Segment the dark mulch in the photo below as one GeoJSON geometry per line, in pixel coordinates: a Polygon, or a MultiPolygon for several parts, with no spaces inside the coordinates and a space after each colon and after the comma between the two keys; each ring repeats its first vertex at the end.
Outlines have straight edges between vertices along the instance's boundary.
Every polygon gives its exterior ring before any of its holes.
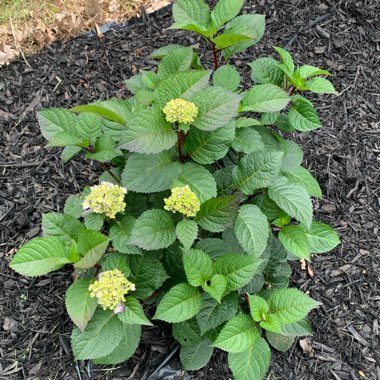
{"type": "MultiPolygon", "coordinates": [[[[272,45],[287,46],[298,62],[308,63],[331,70],[339,96],[316,98],[326,128],[296,137],[306,150],[305,163],[319,179],[325,196],[323,201],[315,202],[315,216],[336,228],[343,239],[342,245],[328,255],[315,257],[313,261],[313,278],[295,266],[294,284],[324,304],[311,315],[316,335],[311,340],[312,353],[305,353],[297,343],[288,353],[275,356],[269,379],[356,379],[380,379],[379,356],[379,288],[380,254],[379,242],[380,182],[380,78],[380,3],[376,0],[348,1],[332,1],[262,0],[251,2],[245,9],[267,14],[268,31],[261,44],[235,59],[235,63],[243,69],[246,63],[263,53],[273,55],[272,45]]],[[[199,40],[180,32],[164,30],[170,23],[170,16],[161,15],[122,31],[108,33],[104,39],[81,37],[67,43],[56,43],[28,60],[30,67],[20,60],[0,69],[0,225],[0,379],[77,379],[69,347],[70,323],[64,309],[64,292],[70,282],[70,271],[60,271],[43,278],[27,279],[14,274],[8,267],[10,256],[21,244],[40,233],[41,212],[60,211],[67,196],[80,191],[83,186],[96,180],[97,166],[77,159],[65,165],[60,161],[58,149],[45,149],[46,141],[40,136],[34,111],[44,107],[61,106],[67,107],[96,100],[127,95],[122,82],[140,69],[150,69],[155,63],[146,57],[153,49],[171,42],[193,44],[198,48],[199,40]]],[[[114,369],[98,367],[90,368],[92,379],[146,379],[174,347],[169,334],[163,333],[161,327],[146,329],[139,349],[129,362],[114,369]]],[[[184,376],[174,360],[172,375],[159,374],[155,379],[229,379],[225,356],[218,353],[207,368],[194,374],[184,376]]],[[[83,379],[87,379],[85,363],[80,363],[83,379]]]]}

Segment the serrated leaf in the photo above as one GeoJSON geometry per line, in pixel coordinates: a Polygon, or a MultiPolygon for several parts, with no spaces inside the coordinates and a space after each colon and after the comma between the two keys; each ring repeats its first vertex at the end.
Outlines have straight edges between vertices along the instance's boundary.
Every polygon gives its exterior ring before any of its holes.
{"type": "Polygon", "coordinates": [[[205,252],[211,257],[214,259],[218,257],[231,252],[231,248],[228,243],[221,239],[215,238],[204,238],[206,239],[201,239],[195,246],[195,248],[199,249],[205,252]]]}
{"type": "Polygon", "coordinates": [[[259,339],[260,335],[255,323],[250,316],[244,314],[240,314],[228,321],[219,334],[217,338],[214,343],[214,347],[216,347],[228,352],[236,353],[239,352],[243,352],[247,350],[259,339]]]}
{"type": "Polygon", "coordinates": [[[271,346],[275,348],[277,350],[284,353],[284,352],[288,351],[293,344],[295,339],[294,337],[286,336],[285,336],[281,334],[275,333],[269,331],[267,332],[266,333],[266,337],[271,346]]]}
{"type": "Polygon", "coordinates": [[[294,72],[295,67],[294,62],[290,54],[285,49],[278,47],[273,47],[280,56],[283,63],[278,65],[284,72],[289,78],[291,78],[294,72]]]}
{"type": "Polygon", "coordinates": [[[254,85],[245,95],[242,102],[242,111],[247,112],[273,112],[280,111],[285,108],[291,99],[289,95],[281,87],[271,84],[260,84],[258,85],[254,85]]]}
{"type": "Polygon", "coordinates": [[[100,137],[102,123],[101,119],[98,115],[87,113],[80,113],[77,118],[76,128],[79,134],[86,140],[93,144],[99,135],[100,137]]]}
{"type": "Polygon", "coordinates": [[[197,370],[204,367],[209,361],[212,355],[213,351],[212,343],[209,339],[205,339],[198,343],[192,343],[191,345],[181,346],[180,353],[180,359],[183,366],[185,370],[197,370]]]}
{"type": "Polygon", "coordinates": [[[286,172],[282,174],[287,178],[289,182],[303,186],[311,197],[312,196],[319,198],[322,198],[322,195],[320,187],[316,179],[312,176],[308,170],[300,166],[290,172],[286,172]]]}
{"type": "Polygon", "coordinates": [[[131,232],[130,243],[146,250],[156,250],[168,247],[173,244],[176,238],[175,227],[169,213],[163,210],[153,209],[144,212],[136,221],[131,232]]]}
{"type": "Polygon", "coordinates": [[[136,285],[136,289],[135,294],[138,299],[146,299],[157,289],[161,286],[168,277],[162,264],[156,252],[145,252],[141,255],[137,255],[129,256],[129,263],[131,270],[130,281],[136,285]]]}
{"type": "Polygon", "coordinates": [[[183,250],[177,245],[175,244],[168,248],[164,250],[163,264],[172,284],[177,284],[182,283],[187,281],[187,280],[183,264],[183,250]]]}
{"type": "Polygon", "coordinates": [[[181,322],[191,318],[199,312],[202,306],[202,299],[198,289],[186,283],[182,283],[175,286],[166,293],[160,302],[153,318],[162,320],[170,323],[181,322]]]}
{"type": "Polygon", "coordinates": [[[295,70],[295,76],[298,76],[304,79],[314,76],[319,75],[331,75],[331,73],[326,70],[320,69],[317,67],[312,66],[308,65],[304,65],[295,70]]]}
{"type": "Polygon", "coordinates": [[[117,223],[113,223],[110,228],[109,232],[109,236],[111,241],[114,248],[120,252],[128,254],[141,254],[141,252],[138,248],[131,245],[130,240],[131,233],[136,220],[133,216],[127,215],[120,218],[120,219],[117,223]]]}
{"type": "Polygon", "coordinates": [[[79,146],[67,145],[69,146],[65,146],[60,155],[61,159],[66,163],[82,151],[83,148],[79,146]]]}
{"type": "Polygon", "coordinates": [[[175,74],[179,72],[183,72],[189,69],[191,65],[193,57],[193,49],[189,47],[181,47],[166,54],[162,59],[159,65],[158,73],[160,78],[163,79],[167,77],[175,74]]]}
{"type": "Polygon", "coordinates": [[[122,177],[121,184],[130,190],[141,193],[154,193],[169,189],[174,178],[179,175],[181,168],[179,162],[173,162],[171,152],[163,152],[156,155],[148,155],[136,153],[132,154],[128,159],[127,163],[122,173],[122,177]]]}
{"type": "Polygon", "coordinates": [[[281,325],[285,325],[294,323],[304,319],[311,310],[320,304],[298,289],[289,288],[287,289],[277,289],[272,292],[269,298],[268,303],[270,311],[267,316],[267,321],[259,323],[261,327],[269,331],[277,333],[281,333],[281,325]]]}
{"type": "Polygon", "coordinates": [[[77,219],[81,217],[83,213],[83,200],[79,198],[79,195],[71,195],[66,199],[64,207],[64,214],[68,215],[77,219]]]}
{"type": "Polygon", "coordinates": [[[193,343],[198,343],[202,341],[201,332],[199,327],[194,317],[193,318],[182,322],[172,324],[172,331],[173,337],[183,346],[187,346],[195,344],[193,343]]]}
{"type": "Polygon", "coordinates": [[[295,218],[302,223],[308,228],[310,227],[312,219],[312,212],[313,210],[310,198],[306,190],[302,186],[290,183],[285,177],[280,177],[275,180],[272,183],[268,188],[269,197],[275,201],[278,206],[291,216],[295,218]]]}
{"type": "Polygon", "coordinates": [[[185,250],[185,251],[189,249],[190,249],[197,237],[198,233],[198,227],[196,222],[192,220],[186,219],[185,219],[181,221],[176,225],[176,235],[178,239],[182,244],[185,250]]]}
{"type": "Polygon", "coordinates": [[[303,158],[304,154],[302,149],[299,145],[294,142],[289,140],[285,140],[287,148],[284,156],[282,161],[281,170],[285,172],[290,172],[294,170],[299,167],[303,160],[303,158]]]}
{"type": "Polygon", "coordinates": [[[160,59],[161,59],[167,55],[168,54],[176,50],[180,49],[184,47],[183,45],[175,44],[167,44],[169,45],[162,46],[162,47],[155,50],[149,55],[149,58],[160,59]]]}
{"type": "Polygon", "coordinates": [[[92,360],[94,364],[118,364],[126,361],[133,355],[137,348],[140,341],[141,331],[141,325],[134,325],[122,324],[121,329],[122,338],[120,342],[116,348],[112,352],[106,356],[95,359],[92,360]]]}
{"type": "Polygon", "coordinates": [[[316,110],[311,102],[305,98],[298,96],[293,100],[293,104],[289,111],[288,115],[289,119],[289,123],[291,127],[299,131],[308,131],[316,129],[321,127],[320,120],[316,110]]]}
{"type": "Polygon", "coordinates": [[[268,58],[264,57],[265,58],[259,58],[249,64],[251,68],[251,78],[255,83],[270,84],[276,85],[282,87],[284,80],[284,74],[282,70],[278,66],[278,62],[272,58],[268,58]]]}
{"type": "Polygon", "coordinates": [[[207,200],[211,198],[216,197],[217,193],[216,183],[214,178],[210,172],[204,167],[194,163],[186,163],[181,166],[181,172],[179,176],[176,180],[184,185],[188,185],[194,193],[195,193],[201,204],[207,200]]]}
{"type": "Polygon", "coordinates": [[[160,82],[155,91],[156,96],[155,103],[158,107],[163,108],[171,99],[181,98],[190,101],[192,96],[206,88],[208,84],[211,72],[209,71],[202,70],[200,71],[190,71],[173,75],[160,82]]]}
{"type": "Polygon", "coordinates": [[[212,27],[215,32],[219,30],[221,26],[222,26],[228,21],[229,21],[238,15],[244,3],[244,0],[219,0],[214,8],[211,12],[211,21],[212,27]]]}
{"type": "Polygon", "coordinates": [[[112,136],[108,134],[102,134],[97,140],[95,144],[95,151],[86,153],[85,157],[89,159],[95,160],[101,162],[107,162],[111,161],[115,157],[123,155],[122,151],[116,147],[116,143],[113,140],[112,136]]]}
{"type": "Polygon", "coordinates": [[[280,241],[288,252],[289,252],[296,256],[310,261],[310,250],[308,244],[306,233],[302,227],[298,225],[290,225],[282,228],[278,236],[280,241]]]}
{"type": "Polygon", "coordinates": [[[130,276],[131,271],[129,265],[127,256],[119,252],[111,252],[102,259],[101,264],[102,271],[106,271],[116,269],[120,270],[124,275],[126,277],[130,276]]]}
{"type": "Polygon", "coordinates": [[[90,213],[84,217],[84,223],[86,227],[87,228],[92,230],[99,231],[102,227],[104,223],[105,220],[105,216],[102,214],[90,213]]]}
{"type": "Polygon", "coordinates": [[[239,73],[237,71],[232,65],[228,64],[221,66],[214,72],[213,77],[213,82],[214,86],[220,86],[230,91],[236,91],[239,86],[241,78],[239,73]]]}
{"type": "Polygon", "coordinates": [[[261,259],[258,259],[252,256],[247,256],[240,254],[226,254],[228,255],[221,256],[217,258],[214,264],[214,273],[224,275],[227,279],[227,287],[226,291],[238,290],[249,282],[255,274],[258,268],[262,261],[261,259]]]}
{"type": "Polygon", "coordinates": [[[77,219],[69,215],[64,214],[60,213],[49,213],[47,214],[43,214],[42,219],[42,229],[44,236],[53,236],[58,238],[68,244],[71,244],[71,240],[77,240],[80,232],[85,227],[77,219]]]}
{"type": "Polygon", "coordinates": [[[259,257],[266,248],[269,235],[269,226],[267,218],[257,206],[251,205],[242,205],[235,222],[235,230],[236,236],[240,244],[248,254],[259,257]]]}
{"type": "Polygon", "coordinates": [[[266,318],[266,315],[269,310],[269,307],[265,299],[259,296],[255,295],[248,295],[249,307],[250,313],[254,321],[259,322],[266,318]]]}
{"type": "Polygon", "coordinates": [[[240,161],[237,167],[234,168],[232,173],[233,175],[234,185],[244,193],[248,195],[253,193],[257,189],[264,187],[267,187],[278,174],[280,169],[283,153],[281,152],[259,151],[243,157],[240,161]]]}
{"type": "Polygon", "coordinates": [[[133,113],[131,117],[128,121],[128,128],[122,138],[121,138],[119,147],[123,149],[127,149],[132,152],[136,152],[150,154],[160,153],[162,151],[170,149],[177,142],[177,134],[173,129],[172,124],[166,121],[165,116],[161,109],[153,107],[150,107],[133,113]]]}
{"type": "Polygon", "coordinates": [[[324,253],[329,251],[333,249],[340,244],[340,239],[336,232],[329,226],[323,223],[313,220],[309,231],[305,231],[307,242],[308,248],[314,253],[324,253]]]}
{"type": "Polygon", "coordinates": [[[247,15],[238,16],[229,22],[226,26],[224,30],[224,34],[239,34],[251,37],[251,40],[241,42],[231,47],[227,48],[223,50],[223,55],[226,61],[234,54],[241,52],[245,50],[249,47],[258,42],[263,37],[265,30],[265,16],[257,14],[251,15],[247,14],[247,15]]]}
{"type": "Polygon", "coordinates": [[[230,145],[234,138],[235,126],[232,121],[223,127],[212,131],[202,131],[196,128],[191,128],[186,137],[185,144],[186,150],[194,161],[201,164],[209,164],[224,157],[227,153],[230,145]]]}
{"type": "Polygon", "coordinates": [[[328,94],[335,94],[337,93],[334,87],[330,81],[324,78],[317,77],[313,77],[313,78],[307,81],[306,84],[307,89],[315,93],[328,94]]]}
{"type": "Polygon", "coordinates": [[[42,135],[49,141],[49,146],[57,146],[57,147],[69,145],[88,146],[88,141],[82,137],[81,137],[76,128],[77,117],[69,111],[65,109],[53,108],[38,111],[37,115],[42,135]]]}
{"type": "Polygon", "coordinates": [[[206,230],[212,232],[220,232],[233,225],[238,209],[238,198],[235,196],[226,196],[224,197],[219,197],[210,199],[202,204],[200,210],[196,215],[195,220],[197,224],[206,230]]]}
{"type": "Polygon", "coordinates": [[[220,302],[222,297],[226,291],[228,282],[226,277],[222,275],[218,274],[214,274],[214,275],[210,277],[208,281],[202,284],[202,287],[204,291],[210,295],[216,300],[220,302]]]}
{"type": "Polygon", "coordinates": [[[281,328],[281,334],[294,337],[297,336],[304,336],[313,335],[312,328],[310,323],[308,319],[307,318],[291,324],[283,325],[281,328]]]}
{"type": "Polygon", "coordinates": [[[44,275],[50,272],[58,269],[62,267],[66,264],[72,262],[69,257],[69,253],[66,244],[57,238],[55,237],[44,237],[40,238],[35,238],[28,242],[20,248],[10,262],[10,267],[17,272],[23,275],[32,277],[44,275]]]}
{"type": "Polygon", "coordinates": [[[264,145],[260,134],[254,129],[249,127],[239,128],[236,130],[235,137],[231,145],[232,148],[239,152],[244,152],[242,153],[250,154],[254,152],[259,151],[264,149],[264,145]]]}
{"type": "Polygon", "coordinates": [[[222,50],[232,46],[240,43],[244,41],[251,40],[251,37],[245,35],[239,34],[235,34],[225,33],[227,34],[222,34],[215,37],[211,39],[211,40],[219,50],[222,50]]]}
{"type": "Polygon", "coordinates": [[[71,344],[75,360],[94,359],[102,357],[111,353],[119,344],[122,338],[122,324],[114,314],[109,310],[104,311],[103,309],[98,308],[83,333],[75,326],[71,335],[71,344]]]}
{"type": "Polygon", "coordinates": [[[228,364],[231,369],[234,376],[235,380],[263,380],[269,368],[271,357],[271,349],[263,338],[259,338],[247,351],[239,353],[229,353],[228,358],[228,364]]]}
{"type": "MultiPolygon", "coordinates": [[[[173,16],[175,23],[171,28],[189,29],[188,26],[191,25],[195,26],[200,31],[206,31],[209,25],[210,21],[210,14],[208,6],[204,0],[177,0],[173,6],[173,16]]],[[[189,30],[193,30],[193,28],[189,30]]]]}
{"type": "Polygon", "coordinates": [[[193,96],[191,100],[198,107],[198,114],[195,120],[192,124],[198,129],[206,131],[211,131],[222,127],[228,123],[233,117],[237,115],[238,107],[241,97],[237,94],[218,86],[211,87],[193,96]]]}
{"type": "Polygon", "coordinates": [[[238,309],[239,303],[239,299],[236,293],[231,293],[222,298],[220,303],[216,300],[210,296],[206,295],[204,296],[202,308],[196,317],[202,336],[206,332],[215,328],[234,317],[238,309]]]}
{"type": "Polygon", "coordinates": [[[85,269],[90,268],[96,264],[101,258],[105,252],[107,248],[109,242],[108,237],[96,231],[84,229],[80,233],[78,239],[78,250],[82,258],[73,265],[77,268],[85,269]]]}
{"type": "Polygon", "coordinates": [[[67,289],[65,301],[66,308],[69,315],[71,319],[79,328],[83,332],[88,323],[91,319],[94,313],[97,306],[97,301],[95,297],[91,297],[90,294],[89,287],[91,283],[91,279],[78,279],[67,289]]]}
{"type": "Polygon", "coordinates": [[[118,314],[119,320],[124,323],[134,325],[144,325],[151,326],[152,324],[147,318],[140,303],[135,297],[131,296],[127,296],[124,302],[125,308],[123,312],[118,314]]]}
{"type": "Polygon", "coordinates": [[[213,263],[210,257],[205,253],[200,250],[196,249],[191,249],[183,254],[183,262],[186,275],[189,284],[195,287],[200,286],[204,283],[209,280],[213,273],[213,263]]]}

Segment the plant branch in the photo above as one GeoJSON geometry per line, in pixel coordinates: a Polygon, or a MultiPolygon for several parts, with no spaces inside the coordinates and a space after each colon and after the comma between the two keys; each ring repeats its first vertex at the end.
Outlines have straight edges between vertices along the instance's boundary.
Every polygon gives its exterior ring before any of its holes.
{"type": "Polygon", "coordinates": [[[214,70],[217,70],[219,66],[218,51],[217,51],[215,43],[211,41],[212,50],[213,54],[214,64],[214,70]]]}

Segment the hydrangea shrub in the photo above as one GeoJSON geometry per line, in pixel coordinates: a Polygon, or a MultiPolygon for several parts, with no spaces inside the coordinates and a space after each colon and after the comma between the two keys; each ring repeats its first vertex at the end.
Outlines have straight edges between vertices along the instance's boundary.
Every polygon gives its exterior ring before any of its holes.
{"type": "Polygon", "coordinates": [[[231,56],[243,51],[259,41],[265,32],[264,15],[239,15],[244,0],[220,0],[211,11],[204,0],[177,0],[173,6],[174,28],[197,33],[209,44],[213,59],[213,69],[190,47],[173,44],[159,48],[151,56],[160,61],[156,70],[141,72],[126,81],[127,89],[134,95],[126,99],[113,99],[78,106],[70,110],[53,108],[38,113],[41,132],[52,147],[63,147],[61,155],[65,162],[80,154],[91,160],[99,162],[104,171],[100,176],[98,185],[84,188],[81,194],[71,195],[66,201],[63,213],[50,213],[43,215],[42,225],[43,235],[28,242],[14,256],[9,266],[24,276],[41,276],[67,265],[73,266],[73,282],[66,294],[67,312],[75,325],[71,337],[72,349],[76,360],[89,359],[101,364],[115,364],[127,360],[138,346],[142,326],[150,326],[155,319],[171,323],[173,336],[181,345],[180,358],[185,369],[194,370],[205,367],[216,347],[228,352],[228,362],[236,380],[264,379],[269,366],[272,347],[285,353],[297,336],[312,334],[307,314],[319,304],[300,290],[289,288],[290,260],[311,260],[311,255],[327,252],[339,244],[339,238],[332,228],[313,219],[313,198],[322,198],[321,190],[316,180],[302,164],[304,151],[289,137],[291,133],[312,131],[322,126],[313,103],[305,97],[309,93],[336,93],[328,78],[329,72],[312,66],[296,66],[290,54],[282,48],[275,47],[274,57],[261,57],[250,62],[252,85],[248,88],[242,86],[240,73],[228,62],[231,56]]]}

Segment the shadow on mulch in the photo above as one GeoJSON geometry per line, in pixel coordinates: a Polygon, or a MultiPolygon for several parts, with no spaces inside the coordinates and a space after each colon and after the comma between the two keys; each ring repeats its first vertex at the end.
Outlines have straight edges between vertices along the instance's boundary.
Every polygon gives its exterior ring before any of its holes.
{"type": "MultiPolygon", "coordinates": [[[[312,278],[295,266],[293,280],[295,285],[324,304],[310,316],[316,333],[312,339],[312,352],[305,354],[297,343],[287,354],[276,354],[268,379],[380,379],[379,356],[379,290],[380,254],[379,244],[380,180],[380,123],[380,82],[378,70],[380,66],[380,4],[375,0],[350,2],[344,1],[323,2],[319,1],[265,0],[249,2],[244,11],[264,13],[267,17],[267,33],[260,44],[234,59],[234,63],[245,72],[245,82],[249,77],[246,63],[263,54],[274,56],[271,45],[287,46],[297,62],[315,65],[332,71],[339,97],[316,97],[325,129],[295,136],[305,149],[305,165],[312,170],[320,182],[325,198],[315,202],[316,217],[336,228],[342,238],[342,245],[332,253],[314,257],[312,278]]],[[[64,310],[64,293],[71,280],[70,270],[60,271],[45,277],[29,279],[18,276],[7,267],[15,248],[40,233],[41,212],[61,211],[66,197],[97,181],[97,165],[78,159],[64,165],[59,157],[59,150],[46,148],[36,121],[35,110],[56,106],[68,107],[97,100],[127,95],[122,82],[140,69],[155,67],[157,63],[146,57],[152,50],[169,43],[182,43],[202,49],[203,44],[196,36],[165,29],[171,24],[170,15],[162,14],[150,18],[148,22],[134,25],[127,30],[107,33],[104,39],[80,37],[66,43],[56,43],[28,60],[32,68],[28,68],[22,61],[16,61],[0,70],[0,237],[0,379],[77,379],[69,346],[70,322],[64,310]]],[[[91,379],[146,379],[174,347],[168,328],[163,324],[146,329],[139,348],[131,360],[115,369],[97,366],[90,368],[91,379]]],[[[218,351],[204,370],[184,375],[176,361],[171,375],[159,374],[155,379],[231,379],[224,355],[218,351]]],[[[81,379],[89,379],[85,363],[81,363],[81,379]]],[[[211,63],[211,55],[207,52],[204,59],[211,63]]]]}

